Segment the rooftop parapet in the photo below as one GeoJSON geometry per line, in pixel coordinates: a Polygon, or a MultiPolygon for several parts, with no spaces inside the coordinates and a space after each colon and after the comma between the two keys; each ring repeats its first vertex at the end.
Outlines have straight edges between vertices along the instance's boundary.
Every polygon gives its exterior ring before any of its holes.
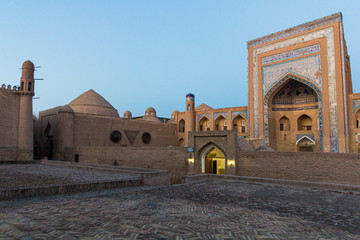
{"type": "Polygon", "coordinates": [[[342,21],[342,14],[343,13],[339,12],[334,14],[318,19],[290,28],[280,31],[275,33],[251,40],[247,42],[247,47],[250,48],[267,43],[291,36],[311,30],[328,25],[333,23],[342,21]]]}

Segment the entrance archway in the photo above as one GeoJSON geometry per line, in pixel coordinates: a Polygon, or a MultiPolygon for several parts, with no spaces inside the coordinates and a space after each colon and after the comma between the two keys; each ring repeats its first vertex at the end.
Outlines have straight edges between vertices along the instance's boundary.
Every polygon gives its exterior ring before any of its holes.
{"type": "Polygon", "coordinates": [[[217,148],[213,146],[211,146],[203,153],[201,157],[202,167],[202,173],[221,174],[225,174],[226,162],[226,158],[222,151],[221,151],[217,148]]]}
{"type": "Polygon", "coordinates": [[[314,150],[315,142],[313,140],[306,136],[303,137],[297,141],[298,151],[301,152],[313,152],[314,150]]]}
{"type": "MultiPolygon", "coordinates": [[[[317,86],[306,80],[290,74],[288,74],[266,93],[264,101],[264,117],[265,141],[266,145],[278,151],[299,151],[299,148],[297,144],[297,139],[303,135],[311,135],[313,139],[316,139],[316,144],[312,147],[312,151],[322,151],[322,124],[315,124],[317,118],[320,123],[322,118],[321,113],[322,111],[321,94],[317,86]]],[[[310,148],[304,148],[304,151],[310,150],[310,148]]]]}

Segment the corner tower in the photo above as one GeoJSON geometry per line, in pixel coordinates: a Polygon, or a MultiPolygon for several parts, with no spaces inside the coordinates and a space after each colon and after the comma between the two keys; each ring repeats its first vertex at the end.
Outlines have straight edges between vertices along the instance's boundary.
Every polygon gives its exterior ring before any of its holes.
{"type": "Polygon", "coordinates": [[[19,95],[20,95],[19,114],[18,140],[18,160],[33,160],[33,116],[32,101],[34,94],[34,64],[30,61],[25,61],[22,66],[22,74],[20,82],[19,95]]]}
{"type": "Polygon", "coordinates": [[[192,131],[195,131],[195,98],[194,94],[190,93],[186,95],[186,103],[185,122],[185,128],[184,145],[187,146],[188,146],[188,133],[192,131]]]}

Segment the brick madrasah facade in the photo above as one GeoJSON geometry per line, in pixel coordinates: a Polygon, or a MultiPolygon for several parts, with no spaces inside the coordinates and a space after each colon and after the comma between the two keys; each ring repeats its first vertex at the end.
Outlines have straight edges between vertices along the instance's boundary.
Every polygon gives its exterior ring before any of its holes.
{"type": "Polygon", "coordinates": [[[170,119],[158,118],[155,109],[148,107],[144,116],[133,118],[130,111],[126,111],[121,118],[114,107],[95,91],[89,90],[68,104],[39,112],[39,119],[34,119],[32,113],[32,98],[34,94],[34,65],[29,61],[24,62],[20,86],[12,88],[3,86],[0,90],[1,104],[0,108],[1,118],[0,160],[22,160],[36,158],[48,158],[68,161],[123,165],[139,167],[166,168],[172,172],[174,178],[193,173],[238,174],[237,165],[239,152],[262,152],[267,151],[288,152],[311,152],[358,153],[360,148],[359,140],[360,132],[360,94],[353,94],[352,89],[350,62],[345,40],[341,12],[279,32],[262,37],[248,42],[248,106],[214,109],[204,104],[195,107],[195,96],[191,94],[186,95],[186,108],[184,112],[173,111],[170,119]]]}

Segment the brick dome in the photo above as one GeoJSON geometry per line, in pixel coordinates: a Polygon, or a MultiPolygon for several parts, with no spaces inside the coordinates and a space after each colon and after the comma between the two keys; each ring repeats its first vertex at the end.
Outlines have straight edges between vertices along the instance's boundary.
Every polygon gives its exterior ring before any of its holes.
{"type": "Polygon", "coordinates": [[[100,95],[93,90],[91,88],[90,90],[82,94],[71,102],[70,101],[69,105],[73,110],[76,113],[81,113],[88,114],[105,116],[114,117],[119,117],[118,111],[106,100],[100,95]]]}

